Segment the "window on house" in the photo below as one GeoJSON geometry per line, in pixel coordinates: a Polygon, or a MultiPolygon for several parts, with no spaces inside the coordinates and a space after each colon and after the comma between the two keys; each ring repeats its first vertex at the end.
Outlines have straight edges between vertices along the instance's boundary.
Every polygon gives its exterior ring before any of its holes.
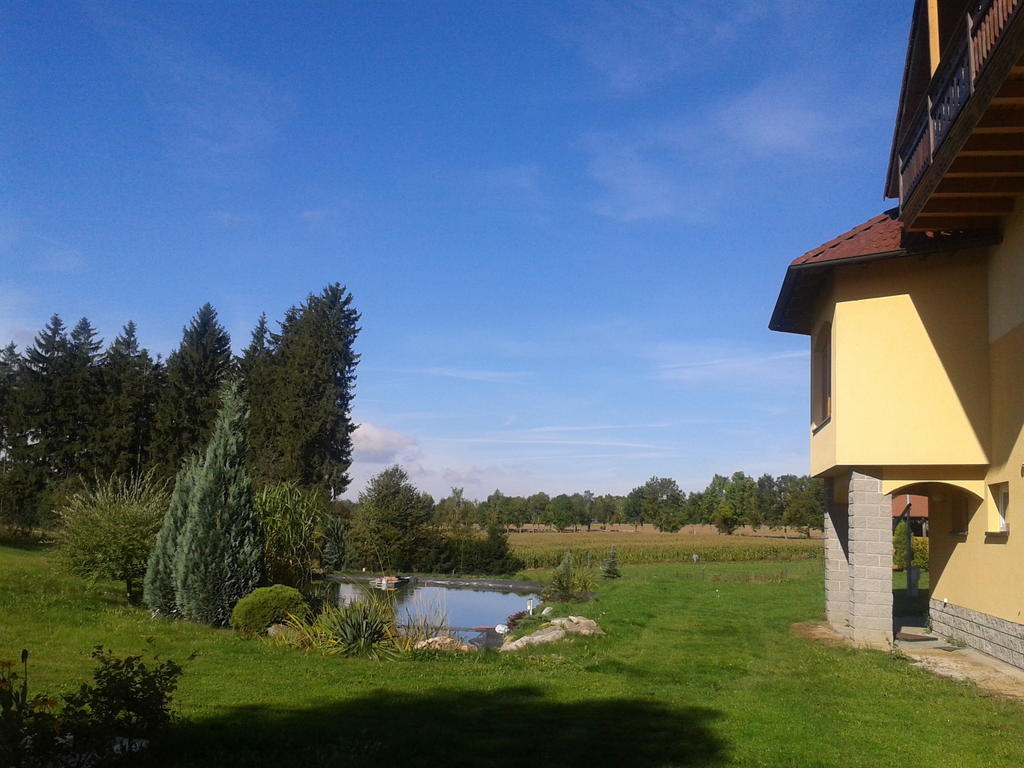
{"type": "Polygon", "coordinates": [[[816,402],[814,417],[815,423],[819,425],[827,421],[832,415],[832,374],[831,323],[826,323],[819,332],[819,336],[816,346],[815,376],[817,383],[815,396],[816,402]]]}
{"type": "Polygon", "coordinates": [[[1009,487],[1008,483],[1002,483],[992,487],[996,505],[997,517],[997,531],[1002,532],[1008,532],[1009,528],[1007,520],[1007,516],[1009,508],[1009,487]]]}

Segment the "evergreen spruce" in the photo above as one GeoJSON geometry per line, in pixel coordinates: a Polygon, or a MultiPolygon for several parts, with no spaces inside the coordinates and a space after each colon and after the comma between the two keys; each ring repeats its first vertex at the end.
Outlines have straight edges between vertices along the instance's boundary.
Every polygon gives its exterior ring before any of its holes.
{"type": "Polygon", "coordinates": [[[252,407],[250,434],[254,450],[251,465],[258,482],[296,481],[302,485],[324,487],[334,499],[343,492],[349,484],[348,470],[351,463],[353,425],[350,412],[358,357],[353,350],[360,317],[353,307],[351,294],[340,284],[331,284],[318,295],[310,295],[302,305],[288,309],[279,334],[270,335],[270,368],[259,388],[254,384],[247,385],[252,407]]]}
{"type": "Polygon", "coordinates": [[[621,573],[618,562],[616,549],[612,547],[601,566],[601,574],[603,579],[614,579],[621,578],[621,573]]]}
{"type": "Polygon", "coordinates": [[[250,482],[245,467],[246,446],[244,438],[245,410],[235,384],[224,389],[221,411],[217,416],[202,466],[196,475],[185,524],[178,540],[175,561],[176,600],[178,609],[185,618],[216,626],[226,625],[236,602],[258,586],[262,573],[262,537],[259,521],[252,504],[250,482]]]}
{"type": "Polygon", "coordinates": [[[198,473],[201,467],[197,459],[193,457],[186,462],[177,477],[169,505],[149,559],[144,582],[143,601],[151,610],[164,615],[171,615],[177,612],[175,565],[177,548],[188,514],[190,501],[194,490],[198,473]]]}
{"type": "Polygon", "coordinates": [[[97,431],[97,444],[95,460],[97,475],[104,477],[115,475],[124,477],[141,474],[148,465],[156,403],[160,386],[160,365],[152,360],[148,351],[140,347],[134,322],[129,321],[105,353],[101,374],[102,390],[100,413],[101,426],[97,431]]]}
{"type": "Polygon", "coordinates": [[[215,309],[206,302],[184,330],[181,345],[169,357],[166,366],[166,383],[156,409],[153,455],[167,474],[177,471],[185,457],[202,449],[209,437],[218,406],[220,388],[232,372],[232,359],[229,335],[219,323],[215,309]]]}

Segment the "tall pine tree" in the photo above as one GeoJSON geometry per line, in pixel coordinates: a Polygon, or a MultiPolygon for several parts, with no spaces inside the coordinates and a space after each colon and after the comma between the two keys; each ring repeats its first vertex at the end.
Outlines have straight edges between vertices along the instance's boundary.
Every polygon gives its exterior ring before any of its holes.
{"type": "Polygon", "coordinates": [[[100,417],[101,425],[97,431],[96,472],[100,477],[140,475],[149,464],[150,443],[152,439],[156,403],[160,388],[161,366],[153,361],[148,351],[140,346],[134,322],[129,321],[107,349],[101,373],[102,393],[100,417]]]}
{"type": "Polygon", "coordinates": [[[216,626],[226,625],[236,602],[258,586],[262,573],[262,533],[259,519],[252,505],[251,484],[246,471],[245,409],[235,384],[224,389],[222,403],[202,465],[196,474],[185,523],[177,542],[175,560],[176,607],[185,618],[216,626]]]}
{"type": "Polygon", "coordinates": [[[157,404],[152,452],[153,460],[161,466],[165,474],[173,476],[178,471],[184,458],[202,449],[209,437],[218,408],[220,387],[232,373],[232,360],[229,335],[219,323],[216,310],[207,302],[199,310],[188,326],[184,328],[181,344],[167,359],[164,390],[157,404]]]}
{"type": "Polygon", "coordinates": [[[358,356],[354,351],[360,316],[353,306],[353,298],[346,288],[336,283],[287,311],[279,333],[271,335],[269,367],[262,382],[256,375],[249,386],[249,397],[253,407],[250,425],[250,435],[253,445],[251,464],[258,481],[273,482],[292,480],[307,486],[317,485],[326,489],[333,498],[344,492],[349,482],[348,472],[352,456],[352,432],[351,409],[358,356]]]}

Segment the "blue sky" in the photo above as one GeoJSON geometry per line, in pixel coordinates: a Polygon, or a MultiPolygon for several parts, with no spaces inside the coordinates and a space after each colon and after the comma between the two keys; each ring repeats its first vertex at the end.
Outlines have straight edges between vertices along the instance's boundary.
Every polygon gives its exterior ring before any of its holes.
{"type": "Polygon", "coordinates": [[[0,338],[26,344],[54,311],[70,322],[87,315],[109,341],[129,318],[150,350],[167,355],[199,304],[213,302],[240,349],[262,310],[272,318],[330,281],[346,283],[363,315],[355,416],[360,425],[351,496],[384,464],[400,461],[420,487],[440,497],[454,484],[477,498],[491,492],[625,492],[653,474],[675,477],[686,490],[702,488],[713,473],[807,471],[807,340],[766,330],[786,264],[800,253],[891,206],[881,195],[912,2],[760,0],[658,2],[217,2],[131,3],[13,0],[0,14],[0,338]]]}

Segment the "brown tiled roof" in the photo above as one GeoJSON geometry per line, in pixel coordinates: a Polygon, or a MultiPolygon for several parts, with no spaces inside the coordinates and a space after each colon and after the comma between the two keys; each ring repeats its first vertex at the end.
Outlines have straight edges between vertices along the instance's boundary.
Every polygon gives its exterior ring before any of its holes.
{"type": "Polygon", "coordinates": [[[897,253],[903,251],[922,251],[957,247],[962,242],[977,241],[978,232],[903,232],[903,224],[898,217],[898,208],[893,208],[861,224],[831,240],[805,253],[792,262],[793,266],[818,263],[835,260],[897,253]]]}
{"type": "Polygon", "coordinates": [[[788,268],[769,326],[772,330],[804,334],[809,334],[811,311],[832,267],[845,263],[878,260],[992,245],[1000,242],[1000,233],[988,231],[954,232],[904,232],[903,224],[898,218],[898,209],[890,209],[843,234],[807,252],[793,261],[788,268]]]}

